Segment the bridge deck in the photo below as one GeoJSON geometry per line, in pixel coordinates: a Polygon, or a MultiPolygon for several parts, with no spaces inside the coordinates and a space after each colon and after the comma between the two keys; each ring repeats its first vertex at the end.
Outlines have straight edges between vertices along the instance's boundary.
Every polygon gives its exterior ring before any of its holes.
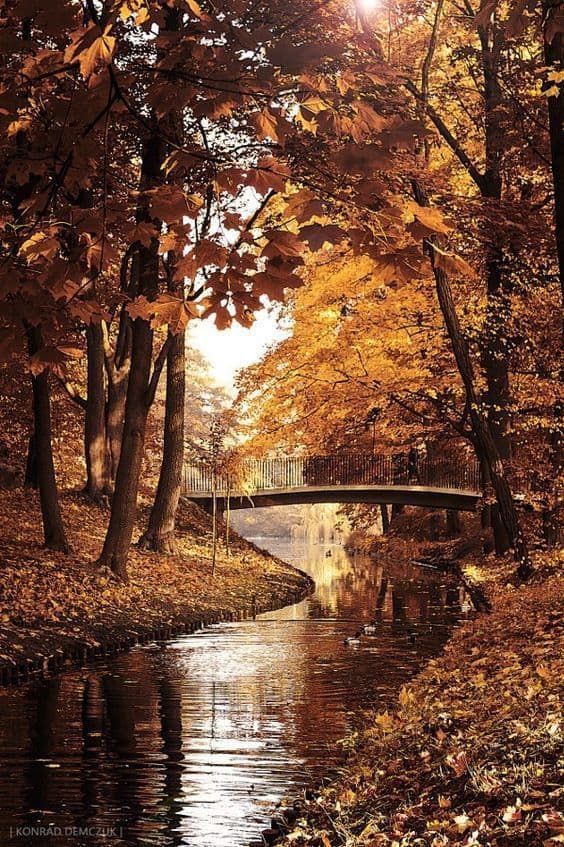
{"type": "MultiPolygon", "coordinates": [[[[312,503],[347,503],[398,504],[451,509],[466,511],[474,511],[480,498],[480,492],[471,490],[414,485],[361,485],[296,486],[291,488],[273,488],[258,490],[252,493],[231,492],[229,496],[229,505],[231,509],[236,509],[282,505],[312,503]]],[[[184,496],[197,502],[208,509],[212,507],[213,497],[209,492],[195,491],[185,491],[184,496]]],[[[219,491],[216,497],[218,510],[226,509],[227,501],[226,493],[219,491]]]]}
{"type": "Polygon", "coordinates": [[[338,454],[331,456],[283,456],[241,460],[230,469],[203,462],[185,465],[183,495],[208,507],[212,504],[214,491],[219,508],[224,508],[228,494],[231,508],[324,502],[352,503],[401,504],[474,511],[481,492],[479,469],[474,459],[462,456],[444,459],[419,459],[411,453],[382,456],[373,454],[338,454]]]}

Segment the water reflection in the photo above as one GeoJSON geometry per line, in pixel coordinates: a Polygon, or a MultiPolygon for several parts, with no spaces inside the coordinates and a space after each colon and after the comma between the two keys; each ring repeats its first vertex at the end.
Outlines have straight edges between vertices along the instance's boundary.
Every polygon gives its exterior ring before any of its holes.
{"type": "Polygon", "coordinates": [[[384,568],[367,559],[351,560],[341,548],[277,543],[273,552],[306,568],[316,580],[316,593],[304,602],[253,621],[216,626],[197,635],[143,649],[16,690],[0,693],[0,843],[35,845],[179,845],[227,847],[250,844],[268,822],[270,810],[279,799],[322,773],[335,761],[338,740],[350,732],[359,709],[383,706],[427,658],[439,650],[460,614],[461,595],[457,587],[442,583],[436,576],[404,565],[384,568]],[[344,646],[344,638],[370,619],[376,621],[377,636],[362,639],[358,649],[344,646]]]}

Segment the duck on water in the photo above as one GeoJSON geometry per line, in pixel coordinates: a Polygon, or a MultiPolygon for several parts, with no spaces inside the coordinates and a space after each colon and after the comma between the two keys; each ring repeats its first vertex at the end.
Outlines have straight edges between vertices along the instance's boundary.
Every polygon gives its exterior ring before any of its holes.
{"type": "MultiPolygon", "coordinates": [[[[354,635],[346,637],[343,642],[345,646],[360,646],[362,636],[376,636],[378,633],[378,626],[374,623],[370,623],[362,626],[354,635]]],[[[415,645],[417,638],[417,634],[415,630],[410,627],[407,632],[407,640],[410,645],[415,645]]]]}

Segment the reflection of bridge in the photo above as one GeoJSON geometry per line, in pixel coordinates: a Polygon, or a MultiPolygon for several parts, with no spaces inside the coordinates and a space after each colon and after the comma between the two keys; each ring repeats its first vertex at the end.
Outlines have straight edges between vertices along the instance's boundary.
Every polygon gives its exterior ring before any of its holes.
{"type": "Polygon", "coordinates": [[[338,454],[333,456],[283,457],[242,460],[233,473],[222,473],[208,463],[186,465],[184,472],[184,495],[210,509],[215,494],[218,509],[224,509],[228,497],[231,509],[305,503],[354,503],[399,504],[462,510],[474,510],[481,493],[479,469],[476,462],[469,458],[409,461],[405,455],[385,456],[350,454],[338,454]]]}

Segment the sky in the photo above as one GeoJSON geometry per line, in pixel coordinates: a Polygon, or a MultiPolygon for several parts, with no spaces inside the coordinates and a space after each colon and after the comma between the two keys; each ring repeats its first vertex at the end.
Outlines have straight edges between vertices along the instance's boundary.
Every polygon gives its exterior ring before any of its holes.
{"type": "Polygon", "coordinates": [[[188,346],[192,345],[200,351],[210,363],[211,373],[218,383],[234,393],[234,380],[238,370],[259,360],[269,345],[282,339],[288,333],[280,324],[276,310],[263,309],[256,314],[256,320],[250,328],[245,328],[235,323],[229,329],[218,331],[212,319],[193,321],[189,324],[188,337],[188,346]]]}

